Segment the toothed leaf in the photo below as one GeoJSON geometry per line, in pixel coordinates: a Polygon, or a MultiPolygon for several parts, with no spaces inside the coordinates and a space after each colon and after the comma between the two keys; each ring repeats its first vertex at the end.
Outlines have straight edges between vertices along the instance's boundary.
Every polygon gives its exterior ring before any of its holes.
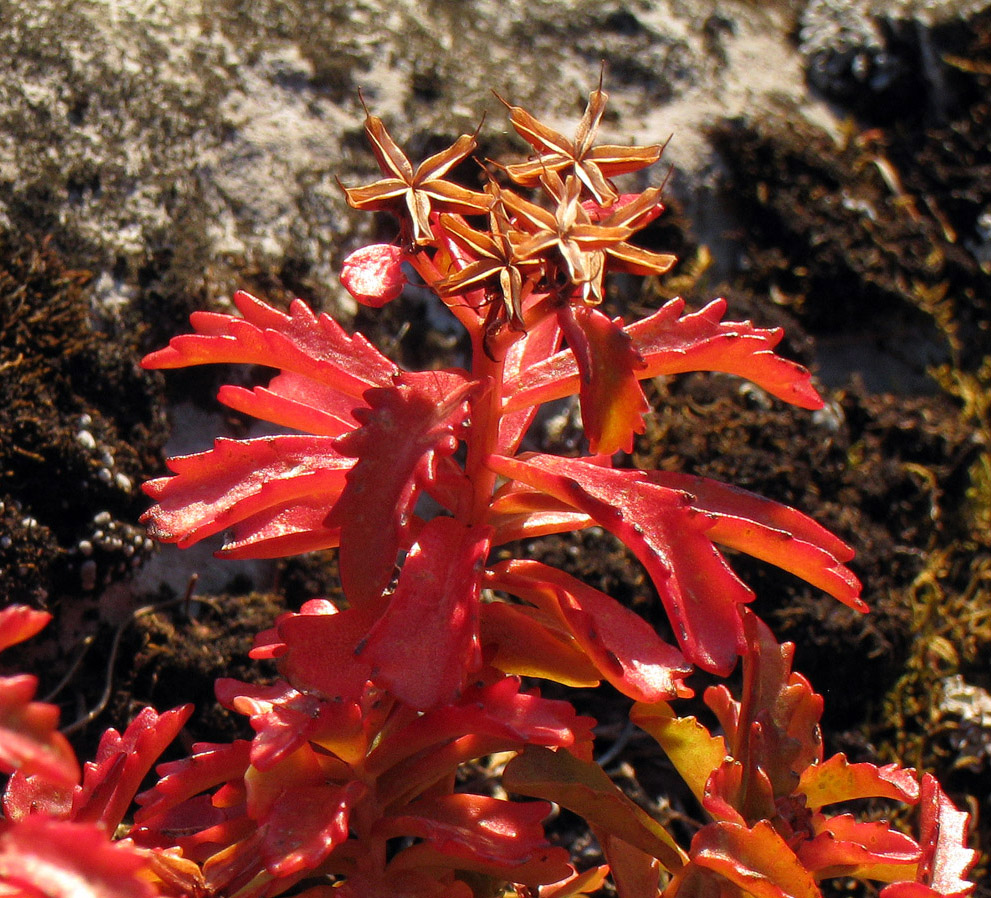
{"type": "Polygon", "coordinates": [[[568,632],[604,678],[608,679],[617,690],[639,701],[653,701],[692,694],[683,682],[692,669],[681,653],[663,641],[646,621],[611,597],[593,588],[562,571],[535,561],[515,560],[494,566],[487,577],[488,587],[509,592],[557,616],[568,632]]]}
{"type": "MultiPolygon", "coordinates": [[[[333,438],[304,435],[276,435],[241,441],[218,438],[213,449],[201,453],[173,458],[167,464],[176,476],[155,479],[144,485],[144,491],[159,502],[142,516],[153,536],[165,542],[173,542],[184,548],[225,529],[256,520],[260,514],[270,523],[273,515],[301,505],[322,510],[322,517],[310,524],[324,530],[322,522],[345,487],[345,478],[354,461],[338,453],[333,438]]],[[[248,535],[242,531],[238,536],[242,542],[248,535]]],[[[252,554],[263,555],[256,547],[252,554]]]]}
{"type": "Polygon", "coordinates": [[[383,616],[372,628],[363,655],[373,669],[373,679],[412,707],[422,710],[453,699],[461,689],[465,680],[481,663],[478,630],[478,610],[481,573],[489,546],[490,527],[467,527],[451,517],[438,517],[427,522],[405,560],[396,589],[383,616]]]}
{"type": "Polygon", "coordinates": [[[423,486],[434,478],[436,457],[453,454],[469,414],[469,400],[478,387],[461,372],[453,370],[403,374],[396,377],[394,386],[370,390],[364,395],[369,407],[355,411],[363,426],[335,441],[336,451],[357,460],[347,474],[347,483],[327,522],[329,526],[340,526],[340,570],[342,584],[349,601],[355,605],[378,597],[392,578],[399,548],[404,547],[414,506],[423,486]]]}
{"type": "Polygon", "coordinates": [[[499,474],[524,482],[584,512],[623,541],[645,566],[663,601],[680,646],[687,660],[705,669],[725,675],[731,670],[744,643],[738,605],[752,600],[751,592],[738,580],[707,536],[712,521],[691,507],[689,495],[652,484],[643,473],[633,470],[616,470],[575,459],[536,454],[520,460],[491,456],[487,464],[499,474]]]}
{"type": "Polygon", "coordinates": [[[573,310],[569,306],[562,308],[558,316],[580,372],[580,402],[583,426],[593,454],[610,455],[618,451],[632,452],[634,435],[645,431],[644,416],[650,409],[639,383],[638,372],[645,367],[645,363],[633,346],[629,335],[622,329],[620,320],[613,321],[598,310],[586,307],[573,310]]]}
{"type": "MultiPolygon", "coordinates": [[[[781,340],[782,330],[756,328],[749,322],[721,321],[726,307],[725,300],[715,300],[699,311],[682,316],[684,300],[673,299],[651,316],[626,326],[623,331],[632,338],[632,346],[642,359],[645,366],[636,372],[639,379],[697,371],[716,371],[746,378],[780,399],[803,408],[817,409],[822,407],[822,400],[812,386],[809,372],[801,366],[776,355],[773,350],[781,340]]],[[[508,411],[579,393],[581,380],[578,365],[572,353],[565,350],[521,373],[506,389],[508,411]]]]}
{"type": "Polygon", "coordinates": [[[303,301],[295,299],[286,314],[243,291],[234,294],[234,303],[244,318],[219,313],[195,312],[190,319],[196,333],[174,337],[167,347],[149,354],[141,361],[144,368],[174,368],[213,363],[234,363],[255,364],[297,373],[354,397],[359,397],[371,386],[386,386],[398,370],[395,364],[382,355],[360,334],[349,336],[328,314],[315,315],[303,301]]]}
{"type": "Polygon", "coordinates": [[[511,791],[556,802],[581,816],[596,828],[609,833],[657,859],[667,871],[675,871],[684,864],[684,854],[664,828],[625,795],[596,763],[579,760],[567,752],[531,747],[512,760],[505,769],[503,777],[504,787],[511,791]]]}

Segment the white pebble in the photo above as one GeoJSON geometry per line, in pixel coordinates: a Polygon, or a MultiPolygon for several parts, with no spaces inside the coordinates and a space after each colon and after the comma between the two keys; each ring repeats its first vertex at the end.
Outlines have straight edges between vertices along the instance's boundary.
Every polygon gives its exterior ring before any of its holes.
{"type": "Polygon", "coordinates": [[[81,430],[77,433],[76,438],[77,442],[84,448],[88,450],[92,450],[96,448],[96,441],[92,434],[86,430],[81,430]]]}

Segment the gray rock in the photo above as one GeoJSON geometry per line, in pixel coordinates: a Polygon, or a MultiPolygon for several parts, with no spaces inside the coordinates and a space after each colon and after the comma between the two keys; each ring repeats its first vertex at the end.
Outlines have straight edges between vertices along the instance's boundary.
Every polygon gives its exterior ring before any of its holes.
{"type": "Polygon", "coordinates": [[[704,168],[707,152],[698,128],[722,110],[732,114],[770,92],[797,93],[802,82],[795,52],[787,46],[788,14],[782,9],[725,3],[480,0],[442,3],[270,0],[242,5],[229,0],[145,3],[45,0],[30,4],[0,0],[0,121],[0,230],[53,236],[70,262],[94,272],[98,298],[110,310],[130,305],[140,280],[154,280],[165,294],[228,295],[244,270],[297,272],[312,298],[323,304],[343,298],[335,277],[340,261],[372,224],[347,208],[336,179],[355,184],[373,174],[374,163],[364,146],[359,92],[414,156],[426,151],[430,142],[473,130],[487,113],[483,140],[501,147],[518,143],[492,90],[571,130],[603,65],[612,102],[608,129],[618,138],[652,142],[677,132],[670,159],[690,170],[704,168]],[[765,65],[755,65],[754,40],[765,65]]]}

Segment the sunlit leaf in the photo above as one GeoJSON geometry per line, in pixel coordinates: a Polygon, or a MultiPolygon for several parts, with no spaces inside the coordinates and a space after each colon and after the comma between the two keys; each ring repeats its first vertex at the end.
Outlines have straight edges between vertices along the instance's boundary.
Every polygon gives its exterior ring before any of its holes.
{"type": "MultiPolygon", "coordinates": [[[[322,509],[321,522],[345,488],[346,475],[355,462],[336,451],[333,438],[304,435],[276,435],[241,441],[218,438],[213,449],[201,453],[169,459],[168,464],[175,476],[159,478],[145,483],[144,490],[158,503],[142,516],[153,536],[165,542],[174,542],[184,548],[229,527],[267,515],[266,520],[301,502],[322,509]]],[[[336,542],[336,532],[319,524],[324,544],[336,542]]]]}
{"type": "Polygon", "coordinates": [[[29,675],[0,677],[0,771],[8,773],[20,771],[26,776],[34,774],[43,777],[55,787],[69,787],[78,782],[80,772],[75,755],[67,739],[58,731],[59,709],[56,705],[33,701],[37,686],[37,678],[29,675]]]}
{"type": "Polygon", "coordinates": [[[589,687],[599,685],[601,674],[582,651],[568,630],[563,627],[556,617],[531,607],[500,602],[488,602],[481,606],[480,625],[481,642],[484,647],[492,646],[495,651],[489,663],[508,674],[544,678],[574,687],[589,687]]]}
{"type": "Polygon", "coordinates": [[[644,416],[650,409],[638,380],[638,371],[646,365],[633,346],[631,338],[622,328],[620,319],[613,321],[595,308],[563,306],[557,314],[580,371],[580,402],[583,426],[593,454],[610,455],[618,451],[632,452],[634,435],[645,431],[644,416]]]}
{"type": "Polygon", "coordinates": [[[353,415],[354,409],[364,405],[363,399],[338,390],[292,371],[279,373],[271,379],[267,387],[257,386],[252,389],[226,384],[221,386],[217,395],[218,400],[234,410],[277,425],[320,436],[336,437],[359,426],[353,415]]]}
{"type": "Polygon", "coordinates": [[[707,825],[697,832],[692,841],[690,855],[692,863],[717,873],[736,885],[746,894],[759,898],[821,898],[821,894],[811,874],[802,865],[787,844],[768,822],[762,821],[750,828],[741,824],[720,822],[707,825]]]}
{"type": "Polygon", "coordinates": [[[499,488],[490,504],[488,521],[494,529],[493,545],[498,545],[515,540],[562,532],[571,532],[593,525],[594,521],[590,516],[577,510],[573,506],[519,481],[508,481],[499,488]]]}
{"type": "Polygon", "coordinates": [[[430,856],[438,863],[460,869],[499,874],[510,880],[534,885],[547,882],[555,882],[572,872],[565,849],[552,847],[547,841],[541,824],[550,812],[550,806],[543,802],[512,802],[486,796],[460,793],[433,799],[421,799],[410,804],[403,813],[384,817],[376,826],[376,835],[386,838],[413,836],[427,841],[399,854],[390,866],[394,870],[424,865],[430,856]]]}
{"type": "Polygon", "coordinates": [[[913,876],[921,853],[916,842],[904,834],[894,831],[886,822],[854,820],[851,815],[840,815],[825,820],[816,827],[817,832],[813,838],[804,840],[797,846],[796,853],[803,865],[819,879],[830,877],[847,876],[888,882],[913,876]]]}
{"type": "MultiPolygon", "coordinates": [[[[507,384],[544,358],[551,356],[560,348],[562,335],[557,316],[546,315],[527,328],[526,333],[509,348],[504,363],[504,377],[507,384]]],[[[531,405],[503,415],[501,419],[497,449],[501,454],[512,455],[517,449],[522,438],[537,412],[537,408],[531,405]]],[[[504,388],[504,396],[511,400],[512,392],[504,388]]]]}
{"type": "Polygon", "coordinates": [[[194,312],[190,319],[196,333],[174,337],[167,347],[149,354],[141,361],[144,368],[175,368],[201,364],[234,362],[260,365],[300,374],[353,397],[359,398],[370,386],[387,386],[399,368],[380,353],[361,334],[349,335],[327,314],[315,315],[303,301],[295,299],[286,314],[243,291],[238,291],[232,299],[244,318],[212,312],[194,312]]]}
{"type": "Polygon", "coordinates": [[[369,633],[366,644],[360,651],[372,666],[372,678],[412,707],[422,710],[451,700],[459,693],[465,681],[481,664],[478,628],[479,596],[482,569],[489,550],[490,527],[468,527],[451,517],[437,517],[427,522],[405,560],[397,586],[386,611],[369,633]]]}
{"type": "Polygon", "coordinates": [[[659,860],[664,869],[671,871],[679,869],[685,861],[685,856],[667,831],[623,793],[596,763],[581,761],[566,752],[534,747],[528,749],[509,763],[504,771],[503,780],[505,787],[511,791],[556,802],[581,816],[596,828],[620,839],[659,860]]]}
{"type": "Polygon", "coordinates": [[[347,762],[353,763],[363,756],[367,747],[367,738],[362,725],[360,709],[356,701],[328,702],[311,691],[301,692],[282,679],[269,686],[244,683],[228,678],[219,678],[214,685],[218,700],[227,708],[249,716],[251,725],[256,734],[251,746],[251,765],[262,771],[268,770],[307,741],[313,742],[347,762]]]}
{"type": "Polygon", "coordinates": [[[277,623],[277,632],[285,647],[278,655],[279,672],[298,690],[316,692],[327,700],[336,701],[356,700],[362,693],[371,675],[371,663],[355,651],[364,643],[371,628],[386,608],[389,599],[381,597],[373,601],[338,612],[329,608],[304,607],[301,613],[281,617],[277,623]]]}
{"type": "Polygon", "coordinates": [[[347,484],[328,520],[328,526],[340,526],[340,574],[345,593],[353,605],[377,598],[392,579],[397,556],[407,533],[413,509],[424,482],[433,478],[436,456],[453,454],[468,416],[468,402],[479,386],[467,380],[464,372],[453,370],[410,373],[397,376],[395,386],[367,391],[364,397],[370,408],[355,411],[363,426],[337,440],[334,448],[343,455],[357,460],[347,474],[347,484]]]}
{"type": "Polygon", "coordinates": [[[686,660],[715,673],[728,674],[744,644],[738,606],[752,599],[752,593],[738,580],[707,536],[712,521],[691,507],[689,495],[650,483],[646,475],[636,470],[617,470],[579,460],[547,455],[533,455],[515,460],[491,455],[487,463],[496,473],[519,480],[591,516],[599,524],[619,537],[644,565],[660,595],[686,660]]]}
{"type": "Polygon", "coordinates": [[[887,798],[913,804],[919,797],[919,784],[913,772],[893,765],[881,767],[868,763],[850,763],[844,753],[837,753],[820,764],[808,766],[802,771],[798,791],[805,795],[809,807],[817,809],[835,802],[841,802],[870,797],[887,798]]]}
{"type": "MultiPolygon", "coordinates": [[[[135,823],[167,834],[175,818],[171,813],[186,801],[203,792],[234,779],[241,779],[250,764],[251,742],[246,740],[237,740],[227,744],[202,743],[193,746],[193,753],[185,758],[160,765],[157,769],[159,780],[152,788],[138,795],[136,800],[140,807],[134,814],[135,823]]],[[[188,829],[194,822],[197,815],[181,814],[182,825],[188,829]]],[[[199,805],[201,812],[207,812],[206,820],[215,819],[208,801],[205,806],[199,805]]],[[[201,821],[197,829],[204,827],[201,821]]]]}
{"type": "Polygon", "coordinates": [[[581,752],[592,740],[593,718],[578,715],[570,703],[522,691],[518,677],[503,676],[493,682],[467,688],[459,701],[420,714],[404,727],[393,730],[389,738],[379,742],[368,755],[366,769],[378,775],[412,756],[438,747],[464,734],[469,734],[502,741],[500,751],[518,750],[527,744],[566,748],[573,753],[581,752]]]}
{"type": "Polygon", "coordinates": [[[922,779],[919,803],[919,843],[922,853],[915,882],[895,883],[882,890],[881,898],[959,898],[974,893],[975,884],[966,878],[977,862],[978,854],[967,846],[968,815],[958,810],[944,793],[937,780],[927,773],[922,779]]]}
{"type": "MultiPolygon", "coordinates": [[[[722,322],[726,306],[725,300],[715,300],[699,311],[683,315],[684,301],[680,298],[671,300],[656,313],[623,328],[646,365],[636,373],[640,379],[697,371],[716,371],[746,378],[776,397],[803,408],[818,409],[823,402],[811,384],[811,376],[806,369],[777,355],[773,351],[783,336],[782,330],[756,328],[749,322],[722,322]]],[[[529,368],[506,386],[507,411],[576,394],[580,389],[579,368],[573,355],[566,351],[557,354],[529,368]]]]}
{"type": "Polygon", "coordinates": [[[692,691],[682,682],[692,669],[680,652],[663,641],[644,619],[612,598],[562,571],[535,561],[514,560],[492,566],[485,581],[489,587],[511,593],[556,615],[599,672],[621,692],[637,700],[650,701],[690,695],[692,691]]]}
{"type": "Polygon", "coordinates": [[[601,865],[590,868],[580,873],[576,873],[561,882],[546,886],[540,890],[540,898],[575,898],[575,896],[595,893],[604,883],[609,873],[608,865],[601,865]]]}
{"type": "Polygon", "coordinates": [[[655,738],[699,802],[703,801],[706,782],[723,761],[727,753],[725,742],[721,736],[714,736],[694,717],[676,717],[670,705],[664,701],[652,704],[638,703],[630,710],[630,718],[635,724],[649,733],[655,738]]]}
{"type": "Polygon", "coordinates": [[[112,842],[100,827],[93,824],[54,820],[43,815],[30,815],[15,825],[0,824],[0,894],[28,898],[47,898],[53,896],[80,898],[155,898],[157,893],[149,879],[149,861],[146,854],[129,843],[112,842]]]}
{"type": "Polygon", "coordinates": [[[714,523],[708,534],[713,541],[768,562],[797,575],[857,610],[866,611],[868,606],[859,598],[861,583],[842,563],[853,558],[853,550],[825,528],[795,509],[740,488],[702,477],[675,472],[652,471],[649,475],[652,482],[689,493],[694,507],[712,516],[714,523]]]}
{"type": "Polygon", "coordinates": [[[0,609],[0,652],[11,646],[31,638],[47,625],[52,616],[47,612],[37,610],[25,605],[13,604],[0,609]]]}
{"type": "Polygon", "coordinates": [[[143,779],[168,745],[177,737],[195,709],[191,703],[159,714],[149,707],[142,709],[121,734],[111,727],[102,734],[94,761],[84,764],[82,785],[73,797],[72,818],[76,823],[92,822],[101,826],[108,835],[112,835],[127,813],[143,779]]]}

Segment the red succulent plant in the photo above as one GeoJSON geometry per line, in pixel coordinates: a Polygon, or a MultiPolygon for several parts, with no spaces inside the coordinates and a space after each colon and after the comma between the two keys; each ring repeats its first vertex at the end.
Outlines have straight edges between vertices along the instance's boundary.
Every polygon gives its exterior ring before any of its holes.
{"type": "MultiPolygon", "coordinates": [[[[396,242],[360,248],[343,263],[342,283],[361,304],[377,307],[400,298],[408,280],[419,278],[464,327],[472,344],[469,367],[406,372],[365,340],[297,299],[285,313],[241,291],[233,297],[240,316],[197,311],[189,333],[143,359],[147,369],[234,362],[276,369],[266,387],[222,387],[218,399],[231,408],[295,432],[244,440],[218,439],[211,450],[169,460],[170,475],[145,484],[155,504],[144,517],[155,537],[183,547],[224,532],[224,557],[274,557],[337,548],[343,602],[315,599],[259,635],[252,656],[275,660],[280,678],[267,687],[218,680],[218,701],[251,721],[253,739],[194,746],[190,757],[159,766],[159,782],[141,794],[127,842],[109,841],[151,761],[180,728],[188,711],[145,712],[120,736],[110,730],[81,784],[51,709],[32,702],[34,681],[0,681],[0,766],[13,771],[0,830],[0,871],[26,895],[46,894],[52,851],[21,852],[44,829],[58,843],[92,847],[88,869],[96,877],[116,863],[127,886],[93,895],[200,895],[265,898],[289,892],[309,898],[468,898],[506,894],[565,898],[597,889],[607,867],[578,872],[540,826],[554,802],[582,814],[598,838],[620,898],[818,897],[820,880],[846,874],[888,882],[883,898],[965,895],[972,854],[964,847],[965,821],[932,778],[821,756],[820,701],[748,605],[753,596],[722,552],[727,548],[784,568],[857,610],[865,610],[848,546],[800,512],[736,487],[693,475],[628,468],[623,462],[649,411],[642,381],[692,371],[731,373],[804,410],[822,407],[808,371],[774,352],[782,333],[725,318],[721,299],[691,313],[678,298],[637,322],[611,318],[599,309],[609,272],[662,275],[676,260],[636,245],[637,234],[661,212],[660,187],[623,195],[610,179],[656,163],[662,149],[595,145],[607,97],[599,86],[571,142],[514,105],[509,119],[537,156],[496,170],[484,192],[452,180],[457,166],[476,146],[470,134],[415,167],[374,115],[365,124],[383,179],[345,192],[353,208],[392,212],[400,220],[396,242]],[[616,787],[592,756],[592,720],[520,679],[590,686],[605,680],[636,703],[631,720],[655,736],[710,818],[686,848],[616,787]],[[612,532],[643,566],[667,614],[676,644],[670,644],[631,609],[567,572],[525,557],[524,540],[593,527],[612,532]],[[577,396],[589,447],[580,458],[520,450],[541,405],[577,396]],[[921,840],[822,808],[868,795],[921,804],[921,840]],[[687,680],[694,667],[725,676],[743,658],[742,699],[720,686],[705,693],[724,734],[714,736],[692,717],[677,717],[669,702],[693,694],[687,680]],[[458,774],[469,761],[510,759],[501,787],[458,785],[458,774]],[[502,788],[537,800],[511,801],[502,788]],[[496,183],[501,169],[517,186],[496,183]]],[[[36,628],[39,618],[17,613],[0,618],[0,645],[36,628]]]]}

